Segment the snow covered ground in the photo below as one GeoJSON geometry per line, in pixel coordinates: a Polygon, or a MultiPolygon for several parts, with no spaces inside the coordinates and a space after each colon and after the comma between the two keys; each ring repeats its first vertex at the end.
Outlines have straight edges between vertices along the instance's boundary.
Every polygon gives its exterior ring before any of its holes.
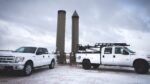
{"type": "Polygon", "coordinates": [[[144,75],[138,74],[136,74],[132,68],[128,68],[112,67],[108,67],[102,66],[98,69],[85,70],[80,66],[69,66],[65,65],[66,66],[57,65],[54,69],[49,70],[51,69],[46,68],[35,70],[31,76],[22,76],[10,73],[10,71],[8,74],[0,72],[0,84],[150,84],[150,73],[144,75]]]}

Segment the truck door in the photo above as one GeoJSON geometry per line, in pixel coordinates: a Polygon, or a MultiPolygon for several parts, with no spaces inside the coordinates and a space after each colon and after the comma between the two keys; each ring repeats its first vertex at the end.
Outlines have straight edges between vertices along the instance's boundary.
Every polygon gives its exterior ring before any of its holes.
{"type": "Polygon", "coordinates": [[[42,48],[43,52],[43,61],[44,65],[46,65],[50,64],[51,61],[50,58],[48,51],[46,48],[42,48]]]}
{"type": "Polygon", "coordinates": [[[130,65],[130,57],[129,52],[121,47],[115,47],[114,57],[114,61],[115,65],[119,65],[128,66],[130,65]]]}
{"type": "Polygon", "coordinates": [[[111,47],[104,47],[106,48],[102,49],[101,62],[102,64],[107,65],[113,65],[114,64],[113,57],[113,48],[111,47]]]}
{"type": "Polygon", "coordinates": [[[41,66],[45,63],[42,62],[44,61],[43,56],[43,49],[42,48],[38,48],[37,53],[36,51],[35,62],[35,66],[41,66]]]}

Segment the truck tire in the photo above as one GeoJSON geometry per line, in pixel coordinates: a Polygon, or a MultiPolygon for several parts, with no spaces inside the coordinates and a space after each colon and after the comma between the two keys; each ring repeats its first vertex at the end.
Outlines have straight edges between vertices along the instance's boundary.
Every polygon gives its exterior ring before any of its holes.
{"type": "Polygon", "coordinates": [[[94,64],[92,65],[94,69],[97,69],[99,66],[99,64],[94,64]]]}
{"type": "Polygon", "coordinates": [[[55,61],[53,60],[52,60],[49,66],[49,69],[53,69],[55,65],[55,61]]]}
{"type": "Polygon", "coordinates": [[[82,65],[83,68],[86,69],[91,69],[91,64],[89,60],[83,60],[82,65]]]}
{"type": "Polygon", "coordinates": [[[139,60],[135,62],[134,65],[134,69],[136,73],[143,74],[148,73],[149,69],[149,66],[147,62],[143,60],[139,60]]]}
{"type": "Polygon", "coordinates": [[[26,63],[24,69],[23,70],[23,74],[27,76],[31,75],[32,73],[33,65],[30,63],[26,63]]]}

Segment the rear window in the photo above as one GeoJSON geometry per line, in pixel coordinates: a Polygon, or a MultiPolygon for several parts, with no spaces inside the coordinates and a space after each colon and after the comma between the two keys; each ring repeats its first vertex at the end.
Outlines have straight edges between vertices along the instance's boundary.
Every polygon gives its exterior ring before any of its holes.
{"type": "Polygon", "coordinates": [[[112,48],[105,48],[104,53],[105,54],[112,54],[112,48]]]}

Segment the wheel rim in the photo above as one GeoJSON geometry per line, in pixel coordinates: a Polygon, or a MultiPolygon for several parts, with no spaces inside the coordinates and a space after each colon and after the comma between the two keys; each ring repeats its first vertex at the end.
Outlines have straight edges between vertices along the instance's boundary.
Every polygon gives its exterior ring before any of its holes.
{"type": "Polygon", "coordinates": [[[86,63],[84,61],[82,65],[84,69],[85,67],[86,69],[86,63]]]}
{"type": "Polygon", "coordinates": [[[52,69],[54,66],[54,62],[52,62],[51,66],[52,64],[52,69]]]}
{"type": "Polygon", "coordinates": [[[84,61],[83,64],[83,68],[88,69],[92,68],[91,67],[90,62],[88,61],[84,61]]]}
{"type": "Polygon", "coordinates": [[[145,73],[146,70],[147,72],[147,68],[145,67],[148,67],[144,64],[143,63],[139,63],[138,66],[135,67],[137,72],[140,73],[145,73]]]}
{"type": "Polygon", "coordinates": [[[31,65],[27,65],[25,70],[26,72],[26,74],[30,74],[32,70],[32,69],[31,65]]]}

